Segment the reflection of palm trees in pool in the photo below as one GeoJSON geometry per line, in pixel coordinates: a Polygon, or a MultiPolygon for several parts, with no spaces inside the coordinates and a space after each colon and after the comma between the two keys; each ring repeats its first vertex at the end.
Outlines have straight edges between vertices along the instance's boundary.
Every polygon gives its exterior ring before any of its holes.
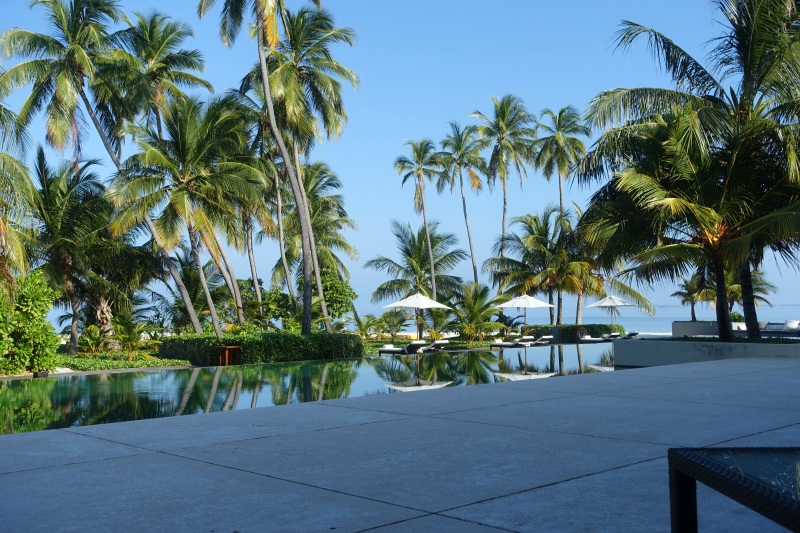
{"type": "Polygon", "coordinates": [[[466,352],[455,357],[454,365],[459,382],[469,385],[491,383],[499,381],[493,373],[494,367],[498,366],[502,363],[495,353],[488,351],[476,351],[466,352]]]}

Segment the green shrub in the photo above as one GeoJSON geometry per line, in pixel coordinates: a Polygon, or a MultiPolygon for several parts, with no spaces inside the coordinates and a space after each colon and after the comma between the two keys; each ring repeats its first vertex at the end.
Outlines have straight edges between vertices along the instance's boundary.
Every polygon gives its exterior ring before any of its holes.
{"type": "Polygon", "coordinates": [[[337,357],[355,358],[363,356],[364,348],[360,338],[356,335],[344,334],[315,333],[305,336],[296,333],[284,331],[267,331],[269,332],[238,334],[226,334],[220,342],[213,334],[190,334],[165,338],[158,352],[158,358],[173,358],[189,360],[194,364],[206,366],[217,364],[217,346],[241,346],[240,359],[242,364],[249,364],[329,359],[337,357]]]}
{"type": "Polygon", "coordinates": [[[575,343],[578,338],[578,328],[584,328],[591,337],[599,337],[605,334],[617,332],[624,335],[625,331],[624,327],[618,324],[563,324],[558,326],[548,325],[534,325],[528,326],[525,330],[526,335],[532,335],[537,337],[554,334],[555,340],[564,343],[575,343]],[[558,329],[558,335],[552,330],[558,329]]]}
{"type": "Polygon", "coordinates": [[[102,357],[94,358],[78,357],[66,355],[56,355],[56,366],[69,368],[73,370],[82,372],[91,371],[110,370],[130,368],[149,368],[165,366],[187,366],[191,364],[188,360],[161,359],[159,358],[151,359],[127,360],[122,360],[118,357],[102,357]]]}
{"type": "Polygon", "coordinates": [[[733,311],[731,312],[730,313],[730,318],[732,322],[745,322],[745,318],[744,315],[738,312],[734,311],[733,311]]]}
{"type": "Polygon", "coordinates": [[[12,375],[21,373],[26,370],[34,372],[55,370],[56,350],[59,344],[59,339],[52,325],[46,319],[57,293],[48,287],[41,273],[36,270],[23,279],[17,280],[18,285],[13,301],[3,298],[0,302],[0,374],[12,375]]]}

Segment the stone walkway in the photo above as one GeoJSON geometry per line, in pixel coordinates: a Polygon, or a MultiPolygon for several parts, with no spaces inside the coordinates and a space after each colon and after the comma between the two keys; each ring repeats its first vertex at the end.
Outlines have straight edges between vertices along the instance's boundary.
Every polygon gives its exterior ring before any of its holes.
{"type": "MultiPolygon", "coordinates": [[[[489,532],[493,531],[614,532],[669,531],[669,512],[666,452],[669,446],[800,446],[800,359],[741,359],[671,366],[359,398],[48,431],[0,437],[0,531],[158,531],[227,532],[264,531],[489,532]]],[[[700,485],[698,492],[700,531],[779,531],[783,529],[700,485]]]]}

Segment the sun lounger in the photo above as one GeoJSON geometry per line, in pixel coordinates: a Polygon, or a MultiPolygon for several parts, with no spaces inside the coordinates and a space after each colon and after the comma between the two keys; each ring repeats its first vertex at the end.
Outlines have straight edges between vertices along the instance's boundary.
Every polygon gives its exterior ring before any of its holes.
{"type": "Polygon", "coordinates": [[[619,337],[622,339],[632,339],[636,337],[639,333],[638,331],[631,331],[633,332],[629,332],[623,337],[619,337]]]}
{"type": "Polygon", "coordinates": [[[617,332],[613,332],[615,333],[605,334],[601,335],[601,339],[605,340],[606,342],[610,342],[620,337],[621,334],[617,332]]]}
{"type": "Polygon", "coordinates": [[[392,345],[388,345],[378,350],[378,355],[407,355],[417,353],[422,347],[426,345],[426,341],[420,340],[416,340],[405,346],[404,347],[396,348],[392,345]]]}
{"type": "Polygon", "coordinates": [[[553,336],[548,335],[540,337],[537,339],[532,336],[521,337],[509,342],[495,342],[490,345],[491,348],[513,348],[537,346],[549,344],[549,343],[553,338],[553,336]]]}
{"type": "Polygon", "coordinates": [[[606,338],[594,338],[587,334],[588,335],[581,336],[578,341],[580,343],[596,343],[607,342],[610,340],[606,338]]]}
{"type": "Polygon", "coordinates": [[[446,347],[449,342],[448,340],[438,340],[431,343],[430,345],[422,347],[419,351],[419,353],[423,353],[430,352],[439,351],[446,347]]]}

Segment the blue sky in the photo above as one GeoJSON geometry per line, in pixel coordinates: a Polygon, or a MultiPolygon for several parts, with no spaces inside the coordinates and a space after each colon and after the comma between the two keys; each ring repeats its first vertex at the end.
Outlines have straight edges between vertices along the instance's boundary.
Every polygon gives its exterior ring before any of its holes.
{"type": "MultiPolygon", "coordinates": [[[[367,0],[323,0],[323,6],[334,14],[337,25],[353,27],[358,35],[356,48],[341,47],[335,51],[338,60],[361,75],[359,90],[346,89],[345,101],[349,122],[340,139],[317,147],[311,159],[327,161],[343,182],[347,210],[360,227],[347,237],[360,251],[360,260],[348,263],[360,313],[379,312],[382,305],[369,302],[375,287],[386,279],[383,273],[362,269],[363,262],[379,254],[394,257],[395,250],[389,227],[392,218],[419,226],[422,218],[413,212],[413,187],[402,188],[393,168],[394,159],[406,153],[402,143],[427,137],[438,143],[446,133],[448,120],[472,124],[469,114],[476,109],[489,114],[492,97],[512,93],[522,98],[532,112],[572,105],[582,110],[599,91],[616,87],[670,86],[641,43],[629,55],[613,51],[612,38],[622,19],[634,21],[661,30],[699,59],[708,51],[704,43],[720,33],[711,4],[703,0],[609,0],[602,2],[583,0],[540,1],[536,0],[405,0],[401,2],[378,2],[367,0]]],[[[201,50],[206,58],[205,76],[219,93],[236,85],[255,60],[255,45],[246,30],[230,50],[220,44],[217,26],[221,2],[205,20],[197,21],[195,0],[175,0],[163,3],[128,0],[122,3],[126,12],[158,10],[193,25],[196,39],[188,45],[201,50]]],[[[487,190],[467,198],[478,264],[490,256],[492,244],[500,234],[502,199],[499,189],[492,194],[487,190]]],[[[531,169],[521,191],[518,178],[510,183],[509,217],[540,211],[546,204],[558,202],[557,183],[549,183],[537,172],[531,169]]],[[[429,217],[439,221],[442,229],[458,234],[462,248],[468,248],[459,195],[438,195],[428,187],[429,217]]],[[[28,10],[26,0],[4,0],[3,29],[17,26],[38,31],[47,31],[38,9],[28,10]]],[[[781,291],[770,298],[775,304],[797,304],[797,274],[792,268],[767,264],[767,276],[781,291]]],[[[260,276],[265,279],[278,257],[277,245],[266,243],[256,251],[260,276]]],[[[677,304],[668,295],[676,289],[672,285],[643,289],[655,304],[677,304]]],[[[567,187],[567,201],[583,206],[593,190],[567,187]]],[[[103,157],[102,146],[93,134],[83,151],[86,156],[103,157]]],[[[249,268],[245,258],[234,259],[238,277],[249,278],[249,268]]],[[[455,274],[471,279],[469,261],[463,262],[455,274]]],[[[574,303],[568,299],[564,319],[574,319],[574,303]]],[[[546,311],[534,311],[528,321],[545,320],[546,311]]],[[[7,102],[13,107],[20,105],[21,95],[13,95],[7,102]]],[[[34,126],[34,139],[43,139],[42,125],[34,126]]],[[[304,4],[288,0],[293,10],[304,4]]],[[[787,313],[773,309],[776,318],[787,313]]],[[[129,143],[123,156],[131,155],[129,143]]],[[[701,314],[712,317],[713,310],[701,314]]]]}

